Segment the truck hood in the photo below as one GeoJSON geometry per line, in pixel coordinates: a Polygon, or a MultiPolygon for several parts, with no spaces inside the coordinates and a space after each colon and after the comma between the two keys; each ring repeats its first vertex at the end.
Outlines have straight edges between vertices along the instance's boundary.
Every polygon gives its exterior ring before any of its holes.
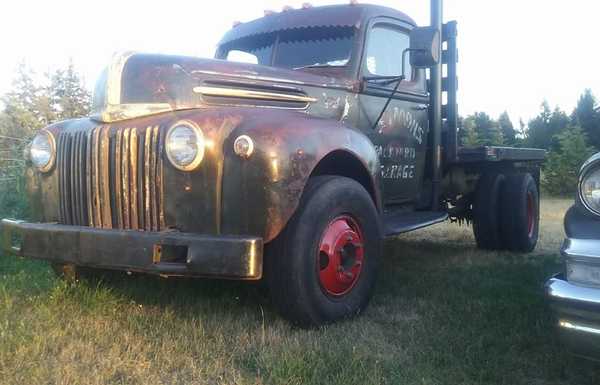
{"type": "Polygon", "coordinates": [[[213,105],[270,107],[304,109],[318,100],[318,95],[310,95],[305,87],[329,88],[351,90],[356,86],[356,82],[339,74],[331,75],[318,75],[305,72],[257,65],[191,57],[133,53],[127,53],[115,56],[111,64],[102,73],[96,84],[93,101],[93,119],[107,123],[176,110],[208,107],[213,105]]]}

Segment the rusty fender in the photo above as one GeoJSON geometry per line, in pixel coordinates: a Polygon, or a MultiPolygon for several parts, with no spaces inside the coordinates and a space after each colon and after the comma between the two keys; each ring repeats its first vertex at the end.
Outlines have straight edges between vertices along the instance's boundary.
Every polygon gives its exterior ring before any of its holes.
{"type": "Polygon", "coordinates": [[[266,243],[276,237],[286,224],[297,207],[304,188],[312,172],[325,157],[336,152],[344,152],[356,158],[369,175],[374,191],[378,191],[378,179],[379,161],[373,145],[366,136],[359,131],[345,126],[335,121],[315,118],[303,113],[286,110],[268,110],[259,112],[254,109],[242,112],[239,125],[224,142],[224,167],[222,217],[223,233],[260,234],[266,243]],[[254,141],[255,149],[251,157],[243,160],[233,152],[233,142],[239,135],[248,135],[254,141]]]}

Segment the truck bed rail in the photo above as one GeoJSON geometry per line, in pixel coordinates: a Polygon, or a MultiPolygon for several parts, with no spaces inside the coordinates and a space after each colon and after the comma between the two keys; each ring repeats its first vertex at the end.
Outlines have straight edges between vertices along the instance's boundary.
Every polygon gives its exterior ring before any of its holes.
{"type": "Polygon", "coordinates": [[[543,162],[546,155],[546,151],[542,149],[505,147],[491,146],[484,146],[480,147],[472,148],[463,147],[459,148],[456,163],[493,162],[508,162],[526,161],[543,162]]]}

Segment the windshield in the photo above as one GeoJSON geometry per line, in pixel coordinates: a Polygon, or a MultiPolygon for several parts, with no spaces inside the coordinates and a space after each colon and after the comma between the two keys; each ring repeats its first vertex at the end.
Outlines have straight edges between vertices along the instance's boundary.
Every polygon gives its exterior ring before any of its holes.
{"type": "Polygon", "coordinates": [[[259,35],[251,35],[226,43],[218,48],[216,58],[234,61],[239,61],[290,69],[300,69],[309,67],[343,67],[349,63],[356,34],[355,27],[312,27],[293,30],[285,30],[259,35]]]}

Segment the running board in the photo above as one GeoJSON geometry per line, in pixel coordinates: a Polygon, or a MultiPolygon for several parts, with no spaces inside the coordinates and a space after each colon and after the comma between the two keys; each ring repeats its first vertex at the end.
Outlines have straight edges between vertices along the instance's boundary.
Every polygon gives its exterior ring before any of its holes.
{"type": "Polygon", "coordinates": [[[383,223],[384,235],[388,237],[412,231],[443,222],[448,219],[448,214],[445,212],[421,211],[405,212],[391,212],[383,214],[383,223]]]}

